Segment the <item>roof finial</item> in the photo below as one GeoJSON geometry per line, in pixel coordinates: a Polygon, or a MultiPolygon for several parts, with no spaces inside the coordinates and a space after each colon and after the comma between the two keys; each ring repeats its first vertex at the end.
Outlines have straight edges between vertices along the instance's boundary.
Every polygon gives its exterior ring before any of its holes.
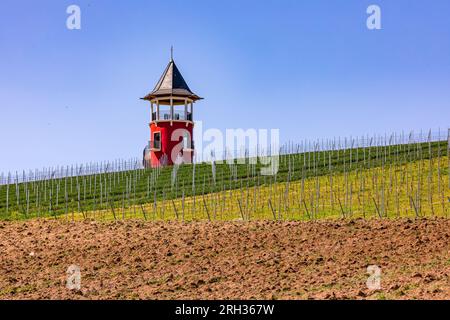
{"type": "Polygon", "coordinates": [[[171,47],[171,57],[170,61],[173,61],[173,44],[171,47]]]}

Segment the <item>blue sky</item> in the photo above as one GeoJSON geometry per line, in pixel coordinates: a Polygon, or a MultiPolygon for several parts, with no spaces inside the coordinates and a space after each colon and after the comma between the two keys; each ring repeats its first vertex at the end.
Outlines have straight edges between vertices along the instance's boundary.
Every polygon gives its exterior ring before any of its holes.
{"type": "Polygon", "coordinates": [[[139,157],[149,137],[149,104],[139,99],[152,89],[167,64],[173,44],[175,60],[191,89],[206,99],[196,104],[195,117],[207,128],[279,128],[282,141],[376,134],[414,130],[443,129],[450,127],[450,2],[446,0],[383,1],[379,0],[251,1],[196,1],[54,0],[38,1],[2,0],[0,15],[0,172],[123,158],[139,157]],[[66,8],[72,4],[80,5],[82,15],[81,30],[67,30],[66,25],[66,8]],[[382,30],[368,30],[366,26],[366,9],[372,3],[381,7],[382,30]]]}

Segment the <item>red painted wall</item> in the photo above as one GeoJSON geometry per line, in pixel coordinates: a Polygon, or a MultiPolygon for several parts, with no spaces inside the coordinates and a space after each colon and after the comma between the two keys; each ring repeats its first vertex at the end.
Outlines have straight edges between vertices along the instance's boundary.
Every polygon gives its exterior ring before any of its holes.
{"type": "MultiPolygon", "coordinates": [[[[192,142],[193,138],[193,124],[188,122],[176,122],[165,121],[157,123],[151,122],[150,127],[151,134],[150,139],[152,142],[151,147],[153,147],[153,134],[156,132],[161,132],[161,151],[151,151],[151,166],[156,167],[162,164],[162,159],[164,155],[167,155],[167,164],[171,166],[176,159],[177,150],[182,150],[183,143],[179,147],[178,144],[183,141],[183,132],[187,131],[190,135],[192,142]],[[179,137],[176,141],[172,141],[172,137],[175,138],[177,136],[172,134],[178,129],[184,129],[178,132],[179,137]],[[173,160],[172,157],[172,153],[174,153],[173,160]]],[[[184,151],[184,160],[192,162],[193,153],[184,151]]]]}

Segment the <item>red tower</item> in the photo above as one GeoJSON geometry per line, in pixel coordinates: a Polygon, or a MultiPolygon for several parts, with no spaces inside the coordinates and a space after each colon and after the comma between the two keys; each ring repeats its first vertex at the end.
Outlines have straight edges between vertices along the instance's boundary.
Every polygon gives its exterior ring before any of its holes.
{"type": "Polygon", "coordinates": [[[185,163],[191,163],[194,155],[193,130],[194,125],[193,118],[193,104],[198,100],[202,99],[191,91],[181,74],[172,58],[152,92],[140,99],[150,101],[151,113],[151,121],[149,125],[151,133],[149,143],[144,152],[144,165],[148,167],[153,167],[171,165],[177,161],[183,159],[185,163]]]}

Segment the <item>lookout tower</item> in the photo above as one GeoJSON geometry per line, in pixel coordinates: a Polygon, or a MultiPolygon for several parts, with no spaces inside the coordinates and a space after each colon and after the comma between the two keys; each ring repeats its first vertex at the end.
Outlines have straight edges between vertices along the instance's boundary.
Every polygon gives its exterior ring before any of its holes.
{"type": "Polygon", "coordinates": [[[193,106],[196,101],[202,99],[191,91],[176,65],[171,54],[171,58],[163,73],[152,92],[151,92],[141,99],[149,101],[151,110],[150,133],[150,139],[149,144],[144,151],[144,157],[143,162],[146,167],[153,167],[171,165],[182,158],[187,163],[191,163],[193,158],[194,148],[194,144],[192,139],[194,123],[193,120],[193,106]]]}

